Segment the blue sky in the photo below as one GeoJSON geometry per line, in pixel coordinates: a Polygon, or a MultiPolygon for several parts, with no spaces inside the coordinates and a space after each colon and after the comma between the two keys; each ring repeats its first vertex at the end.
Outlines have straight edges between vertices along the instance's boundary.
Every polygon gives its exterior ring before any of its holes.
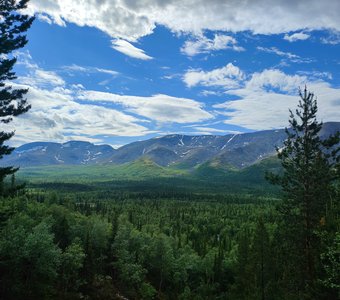
{"type": "Polygon", "coordinates": [[[13,122],[17,134],[11,141],[16,145],[33,141],[48,141],[65,142],[69,140],[84,140],[118,146],[134,141],[172,133],[189,134],[226,134],[287,127],[288,109],[296,106],[298,99],[298,88],[306,85],[318,96],[319,118],[324,121],[340,121],[340,21],[338,17],[340,2],[336,0],[285,1],[207,0],[139,0],[87,0],[79,1],[57,0],[31,0],[27,12],[38,17],[28,33],[29,44],[18,53],[16,85],[29,87],[28,98],[33,108],[13,122]]]}

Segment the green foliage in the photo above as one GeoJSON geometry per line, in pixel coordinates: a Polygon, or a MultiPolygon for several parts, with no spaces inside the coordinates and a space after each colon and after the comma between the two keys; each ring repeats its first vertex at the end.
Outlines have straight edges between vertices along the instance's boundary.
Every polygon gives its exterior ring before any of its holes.
{"type": "MultiPolygon", "coordinates": [[[[79,181],[52,183],[33,187],[23,196],[0,201],[0,298],[9,299],[84,299],[92,300],[113,299],[245,299],[301,299],[302,294],[293,293],[297,276],[304,276],[298,269],[296,246],[287,252],[293,240],[290,235],[291,231],[282,229],[282,213],[275,208],[283,203],[276,198],[247,193],[226,193],[221,183],[195,178],[182,182],[183,177],[141,180],[137,181],[97,182],[79,181]],[[21,258],[33,257],[34,267],[28,282],[25,278],[27,262],[21,258]],[[36,274],[47,274],[46,280],[38,281],[36,274]],[[45,255],[44,264],[37,259],[45,255]],[[33,245],[38,250],[35,256],[33,245]],[[42,246],[47,254],[42,253],[42,246]],[[290,271],[296,273],[292,277],[290,271]]],[[[317,235],[320,241],[321,262],[317,288],[319,299],[337,299],[337,272],[338,244],[335,238],[339,226],[338,202],[333,197],[324,211],[325,217],[318,228],[317,235]]],[[[263,163],[243,171],[250,177],[266,169],[280,171],[276,160],[270,159],[263,163]]],[[[231,176],[226,169],[219,180],[231,176]]]]}
{"type": "Polygon", "coordinates": [[[324,286],[330,289],[334,292],[334,297],[340,298],[340,271],[339,273],[340,267],[340,233],[337,231],[333,242],[321,255],[322,264],[324,268],[326,274],[325,278],[321,280],[324,286]]]}
{"type": "Polygon", "coordinates": [[[49,219],[45,220],[34,226],[34,221],[28,217],[23,215],[17,215],[19,216],[8,221],[8,225],[3,229],[0,244],[0,251],[2,275],[2,293],[6,299],[43,299],[48,298],[53,287],[53,283],[57,276],[57,269],[60,263],[60,251],[53,243],[53,236],[50,232],[49,219]]]}
{"type": "Polygon", "coordinates": [[[321,244],[320,233],[327,228],[321,223],[328,222],[325,209],[335,195],[334,182],[338,178],[337,169],[339,146],[339,133],[326,139],[320,138],[320,132],[322,128],[322,123],[318,122],[316,117],[317,109],[317,103],[313,93],[309,93],[305,88],[304,92],[300,92],[300,100],[295,115],[292,111],[289,122],[292,128],[286,129],[287,138],[282,149],[278,149],[278,158],[282,161],[283,173],[279,175],[275,174],[269,174],[268,178],[272,182],[281,186],[284,198],[279,208],[281,220],[280,229],[280,237],[283,241],[281,249],[283,257],[290,257],[286,264],[282,266],[282,280],[285,286],[286,292],[293,299],[315,299],[318,294],[318,280],[321,270],[320,262],[321,244]]]}
{"type": "MultiPolygon", "coordinates": [[[[32,23],[34,18],[17,12],[27,7],[28,0],[12,1],[0,1],[0,86],[0,124],[7,124],[11,122],[13,117],[15,117],[26,112],[30,109],[30,105],[28,105],[25,96],[28,91],[27,89],[14,89],[7,83],[11,80],[16,79],[15,73],[12,71],[17,59],[11,56],[12,52],[23,47],[27,42],[26,36],[23,34],[28,30],[32,23]]],[[[14,135],[14,131],[9,132],[1,131],[0,134],[0,159],[9,154],[15,149],[3,144],[6,142],[14,135]]],[[[14,173],[18,170],[13,167],[0,167],[0,196],[5,194],[3,182],[6,176],[14,173]]]]}
{"type": "Polygon", "coordinates": [[[80,271],[83,266],[85,255],[84,250],[81,244],[80,240],[76,240],[76,241],[69,245],[61,255],[61,263],[59,269],[59,291],[64,299],[68,293],[76,293],[83,282],[80,276],[80,271]]]}
{"type": "Polygon", "coordinates": [[[131,295],[136,295],[140,290],[146,293],[146,286],[143,285],[145,279],[146,269],[142,265],[144,259],[146,245],[142,235],[138,230],[134,229],[132,224],[127,220],[126,216],[122,215],[117,222],[119,223],[113,249],[117,260],[114,265],[117,269],[119,279],[127,288],[126,292],[130,291],[131,295]]]}

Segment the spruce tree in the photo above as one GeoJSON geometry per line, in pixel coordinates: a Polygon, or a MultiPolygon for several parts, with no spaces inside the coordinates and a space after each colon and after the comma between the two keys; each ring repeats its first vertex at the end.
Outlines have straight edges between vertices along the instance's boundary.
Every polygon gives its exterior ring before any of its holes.
{"type": "Polygon", "coordinates": [[[271,293],[270,288],[270,282],[273,278],[271,251],[271,247],[270,242],[269,235],[264,222],[262,216],[257,220],[256,228],[254,234],[252,246],[251,250],[252,266],[252,271],[255,280],[254,284],[256,292],[257,298],[262,300],[269,299],[275,299],[271,293]]]}
{"type": "Polygon", "coordinates": [[[322,228],[325,217],[326,206],[334,191],[333,183],[336,178],[336,157],[338,150],[339,134],[323,139],[319,136],[322,128],[322,122],[317,121],[317,98],[305,88],[304,91],[300,91],[300,100],[295,113],[290,110],[290,129],[286,128],[287,137],[282,148],[277,150],[283,169],[283,174],[268,174],[268,179],[273,183],[281,186],[283,193],[283,201],[278,210],[282,218],[280,226],[282,242],[282,249],[286,258],[282,277],[289,299],[315,299],[316,287],[320,269],[320,242],[319,233],[322,228]]]}
{"type": "MultiPolygon", "coordinates": [[[[13,72],[13,68],[17,60],[13,55],[13,51],[24,47],[27,42],[25,33],[31,25],[34,18],[24,14],[20,14],[19,11],[25,8],[29,0],[0,0],[0,123],[7,124],[11,122],[13,118],[28,111],[31,107],[27,103],[25,96],[28,91],[27,89],[14,88],[9,85],[9,81],[16,79],[15,72],[13,72]]],[[[5,131],[0,131],[0,160],[4,155],[8,155],[15,149],[4,144],[14,135],[14,131],[7,132],[5,131]]],[[[0,195],[3,195],[3,182],[5,177],[16,172],[18,168],[10,167],[0,167],[0,195]]]]}

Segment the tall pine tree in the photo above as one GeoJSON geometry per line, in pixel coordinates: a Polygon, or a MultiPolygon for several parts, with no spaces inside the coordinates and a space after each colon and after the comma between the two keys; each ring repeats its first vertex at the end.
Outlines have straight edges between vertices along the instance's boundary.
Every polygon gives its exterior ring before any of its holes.
{"type": "Polygon", "coordinates": [[[287,263],[285,263],[282,277],[289,299],[316,299],[316,289],[320,268],[320,250],[321,245],[318,233],[322,228],[325,217],[325,208],[334,191],[333,183],[336,178],[336,157],[338,149],[339,135],[331,136],[325,139],[320,138],[320,132],[323,124],[317,120],[317,102],[315,96],[306,89],[300,92],[300,100],[295,114],[290,110],[290,128],[286,130],[287,138],[282,149],[278,149],[278,156],[283,167],[283,175],[269,174],[268,178],[273,183],[281,186],[284,196],[279,210],[282,218],[281,227],[282,249],[286,257],[287,263]]]}
{"type": "MultiPolygon", "coordinates": [[[[30,105],[28,105],[25,96],[28,90],[15,88],[9,85],[9,81],[16,79],[15,73],[13,72],[13,68],[17,60],[13,55],[13,51],[24,47],[27,42],[25,34],[33,22],[34,18],[24,14],[20,14],[19,11],[25,8],[29,0],[0,0],[0,123],[7,124],[11,122],[13,117],[17,116],[26,112],[30,109],[30,105]]],[[[0,131],[0,159],[9,154],[15,149],[4,144],[14,135],[14,131],[7,132],[5,131],[0,131]]],[[[4,193],[3,188],[3,182],[6,176],[15,173],[18,169],[10,166],[0,168],[0,196],[4,193]]]]}

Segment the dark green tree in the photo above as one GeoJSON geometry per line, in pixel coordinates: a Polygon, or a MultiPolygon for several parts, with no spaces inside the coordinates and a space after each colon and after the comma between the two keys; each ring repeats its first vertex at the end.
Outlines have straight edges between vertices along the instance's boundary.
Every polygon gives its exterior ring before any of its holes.
{"type": "Polygon", "coordinates": [[[277,294],[277,291],[273,292],[272,283],[274,279],[274,275],[272,253],[272,249],[267,229],[266,229],[264,221],[262,217],[260,217],[256,225],[256,228],[254,233],[253,242],[251,250],[251,257],[252,273],[254,277],[254,282],[256,293],[256,298],[261,300],[270,299],[276,299],[275,295],[277,294]]]}
{"type": "Polygon", "coordinates": [[[315,299],[316,285],[320,268],[320,230],[322,230],[326,207],[334,192],[333,184],[336,177],[336,157],[339,150],[339,134],[322,139],[320,133],[323,124],[317,120],[317,104],[316,97],[305,88],[304,91],[300,91],[300,100],[295,113],[290,110],[290,128],[286,128],[287,137],[282,148],[277,150],[283,169],[283,173],[279,175],[275,174],[267,174],[268,179],[273,183],[281,186],[283,193],[283,200],[280,206],[279,211],[282,218],[280,226],[282,237],[282,250],[285,254],[287,262],[284,266],[283,277],[290,299],[315,299]]]}
{"type": "Polygon", "coordinates": [[[83,248],[80,243],[80,240],[77,240],[67,247],[61,255],[61,262],[59,270],[59,291],[60,295],[63,299],[67,299],[67,293],[76,293],[82,283],[80,276],[80,271],[83,266],[85,255],[83,248]]]}
{"type": "MultiPolygon", "coordinates": [[[[33,22],[34,18],[24,14],[20,14],[19,11],[25,8],[29,0],[0,0],[0,123],[7,124],[11,122],[13,118],[28,111],[31,107],[27,103],[25,96],[28,91],[27,89],[14,88],[7,83],[16,78],[13,68],[17,60],[13,55],[13,51],[24,47],[27,42],[25,34],[33,22]]],[[[14,148],[4,144],[14,135],[14,131],[7,132],[5,131],[0,131],[0,159],[12,152],[14,148]]],[[[0,168],[0,186],[3,187],[3,181],[6,176],[16,172],[18,169],[10,166],[0,168]]],[[[0,191],[0,196],[4,192],[0,191]]]]}
{"type": "Polygon", "coordinates": [[[49,299],[53,291],[53,286],[57,276],[57,271],[60,264],[61,251],[53,242],[53,234],[50,233],[50,220],[46,219],[31,229],[27,225],[34,221],[27,216],[21,215],[17,215],[8,222],[8,224],[2,232],[0,240],[0,266],[1,270],[0,281],[0,299],[49,299]]]}

